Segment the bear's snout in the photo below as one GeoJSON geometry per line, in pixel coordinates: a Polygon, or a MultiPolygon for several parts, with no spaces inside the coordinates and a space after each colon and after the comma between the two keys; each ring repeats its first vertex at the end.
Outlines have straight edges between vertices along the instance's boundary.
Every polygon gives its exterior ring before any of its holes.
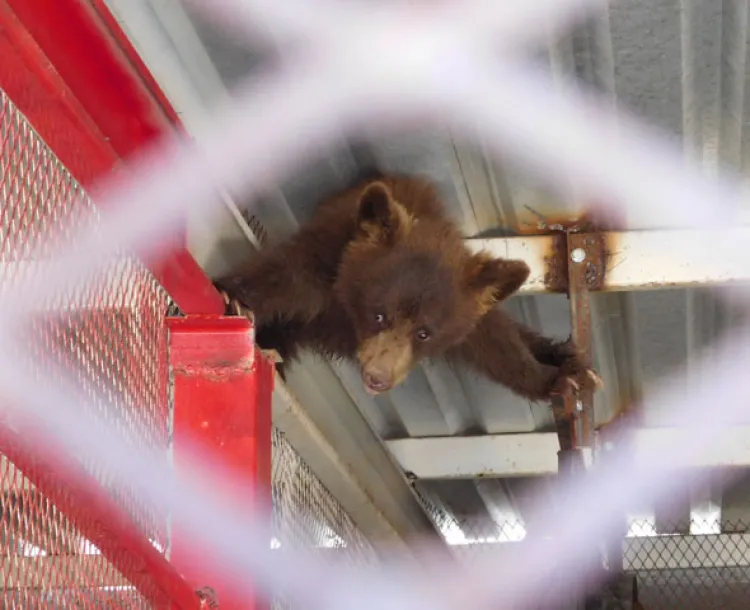
{"type": "Polygon", "coordinates": [[[408,333],[402,329],[390,329],[364,341],[358,354],[358,358],[361,366],[363,383],[367,392],[373,395],[388,391],[403,381],[406,377],[414,364],[413,359],[414,355],[408,333]]]}
{"type": "Polygon", "coordinates": [[[369,394],[374,394],[381,393],[389,390],[392,386],[392,377],[387,371],[377,370],[367,370],[363,371],[362,376],[365,387],[369,394]]]}

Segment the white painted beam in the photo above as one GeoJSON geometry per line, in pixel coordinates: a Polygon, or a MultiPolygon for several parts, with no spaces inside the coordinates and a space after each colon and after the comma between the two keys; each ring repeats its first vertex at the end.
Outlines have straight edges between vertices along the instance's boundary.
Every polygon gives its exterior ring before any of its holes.
{"type": "MultiPolygon", "coordinates": [[[[746,252],[746,244],[750,243],[750,226],[723,230],[665,230],[606,232],[601,234],[608,256],[603,291],[627,291],[701,286],[706,287],[750,282],[750,266],[746,252]]],[[[485,250],[498,257],[522,259],[531,267],[531,275],[520,293],[533,294],[548,292],[544,277],[549,272],[549,260],[556,254],[555,245],[560,243],[561,235],[544,235],[486,239],[468,239],[467,244],[475,251],[485,250]]]]}
{"type": "Polygon", "coordinates": [[[521,289],[520,293],[533,294],[548,292],[545,280],[545,275],[549,267],[548,263],[549,257],[553,255],[556,239],[559,241],[560,236],[532,236],[484,239],[467,239],[466,244],[475,252],[485,251],[499,258],[524,260],[532,270],[527,281],[521,289]]]}
{"type": "Polygon", "coordinates": [[[560,444],[555,433],[533,433],[461,437],[412,438],[388,441],[387,446],[404,471],[421,479],[467,478],[485,477],[523,477],[557,473],[557,453],[560,444]]]}
{"type": "MultiPolygon", "coordinates": [[[[557,454],[559,443],[556,433],[532,433],[524,434],[489,435],[472,437],[449,437],[415,438],[387,441],[388,448],[404,471],[422,479],[495,477],[500,478],[553,475],[557,473],[557,454]]],[[[699,452],[680,465],[680,467],[750,467],[750,426],[737,426],[726,431],[725,438],[720,449],[707,456],[699,452]]],[[[682,430],[678,428],[644,428],[634,432],[634,460],[645,460],[647,456],[658,453],[659,448],[681,443],[682,430]]]]}

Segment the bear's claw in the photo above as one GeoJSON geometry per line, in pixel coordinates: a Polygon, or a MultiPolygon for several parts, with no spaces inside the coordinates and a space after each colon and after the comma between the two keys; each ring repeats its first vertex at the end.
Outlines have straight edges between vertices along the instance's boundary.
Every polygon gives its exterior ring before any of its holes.
{"type": "Polygon", "coordinates": [[[226,291],[220,290],[219,292],[223,299],[225,303],[226,309],[227,314],[245,317],[247,316],[247,310],[242,306],[240,302],[236,299],[231,298],[226,291]]]}
{"type": "Polygon", "coordinates": [[[572,377],[562,376],[557,379],[550,392],[550,396],[560,396],[565,397],[574,395],[581,388],[572,377]]]}
{"type": "Polygon", "coordinates": [[[590,390],[594,391],[605,388],[602,378],[593,370],[587,368],[579,372],[566,371],[561,374],[553,385],[549,395],[554,396],[570,397],[582,390],[590,390]]]}
{"type": "Polygon", "coordinates": [[[587,375],[594,384],[596,389],[604,389],[605,385],[603,380],[595,371],[591,369],[587,369],[586,372],[587,375]]]}

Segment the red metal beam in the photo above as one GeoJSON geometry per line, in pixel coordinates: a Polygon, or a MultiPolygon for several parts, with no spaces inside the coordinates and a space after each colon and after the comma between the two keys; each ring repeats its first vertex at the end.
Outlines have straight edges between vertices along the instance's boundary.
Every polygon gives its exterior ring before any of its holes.
{"type": "MultiPolygon", "coordinates": [[[[202,316],[169,319],[170,343],[170,362],[173,374],[174,423],[173,436],[173,459],[176,473],[189,466],[185,457],[196,448],[217,460],[220,466],[241,483],[240,487],[224,490],[231,501],[242,507],[261,509],[268,504],[271,479],[271,401],[274,379],[274,365],[255,347],[253,327],[248,319],[237,317],[202,316]]],[[[230,577],[207,564],[208,553],[197,546],[189,532],[182,532],[175,525],[171,538],[171,561],[195,588],[209,586],[215,590],[222,610],[249,610],[267,607],[256,600],[250,600],[237,590],[230,577]]]]}
{"type": "MultiPolygon", "coordinates": [[[[158,137],[181,129],[176,113],[129,43],[127,38],[102,2],[85,0],[0,0],[0,86],[78,181],[86,187],[158,137]]],[[[176,232],[179,245],[173,254],[153,265],[151,269],[181,309],[187,314],[221,314],[224,310],[223,300],[185,247],[184,236],[182,228],[176,232]]]]}
{"type": "Polygon", "coordinates": [[[183,128],[178,114],[172,107],[170,102],[145,64],[114,16],[110,11],[105,0],[89,0],[93,9],[97,14],[102,23],[116,42],[120,50],[144,84],[146,88],[156,99],[172,124],[179,129],[183,128]]]}

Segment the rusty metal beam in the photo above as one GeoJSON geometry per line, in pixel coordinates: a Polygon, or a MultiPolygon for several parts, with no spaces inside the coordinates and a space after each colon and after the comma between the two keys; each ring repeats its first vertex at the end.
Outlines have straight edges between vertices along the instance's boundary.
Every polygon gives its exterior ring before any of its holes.
{"type": "MultiPolygon", "coordinates": [[[[568,295],[569,293],[572,337],[581,355],[584,366],[593,369],[591,317],[591,301],[590,292],[599,290],[604,284],[607,254],[602,236],[598,234],[576,234],[572,233],[567,235],[568,295]]],[[[568,404],[566,411],[576,413],[578,421],[576,438],[578,446],[592,447],[594,440],[594,426],[593,391],[582,389],[574,404],[568,404]]]]}
{"type": "MultiPolygon", "coordinates": [[[[545,279],[546,285],[567,291],[570,301],[572,338],[580,353],[585,366],[593,369],[590,291],[600,290],[605,280],[607,253],[602,234],[569,232],[550,237],[553,249],[545,260],[546,268],[545,279]]],[[[592,391],[583,389],[576,395],[554,400],[551,407],[562,453],[582,447],[593,449],[595,428],[592,391]]]]}
{"type": "MultiPolygon", "coordinates": [[[[608,231],[592,234],[583,232],[575,234],[581,236],[594,235],[598,238],[607,257],[603,281],[595,291],[630,291],[677,288],[696,286],[708,287],[750,283],[750,267],[746,263],[746,244],[750,242],[750,226],[723,230],[670,230],[608,231]]],[[[568,279],[564,258],[558,254],[566,250],[566,236],[563,232],[548,235],[466,240],[467,245],[474,251],[485,251],[499,257],[522,259],[531,267],[531,275],[519,294],[565,293],[568,279]]]]}
{"type": "MultiPolygon", "coordinates": [[[[565,257],[572,337],[585,367],[593,370],[591,315],[591,292],[602,288],[605,277],[607,252],[601,234],[567,232],[565,257]]],[[[595,426],[593,402],[593,390],[583,386],[575,395],[564,397],[564,419],[556,420],[561,449],[558,453],[559,476],[572,480],[585,476],[586,472],[585,453],[593,451],[595,426]],[[569,443],[571,433],[573,437],[572,447],[566,447],[563,442],[569,443]]],[[[584,571],[601,568],[601,556],[596,547],[592,547],[581,566],[584,571]]],[[[583,607],[587,595],[584,587],[577,590],[578,607],[583,607]]]]}

